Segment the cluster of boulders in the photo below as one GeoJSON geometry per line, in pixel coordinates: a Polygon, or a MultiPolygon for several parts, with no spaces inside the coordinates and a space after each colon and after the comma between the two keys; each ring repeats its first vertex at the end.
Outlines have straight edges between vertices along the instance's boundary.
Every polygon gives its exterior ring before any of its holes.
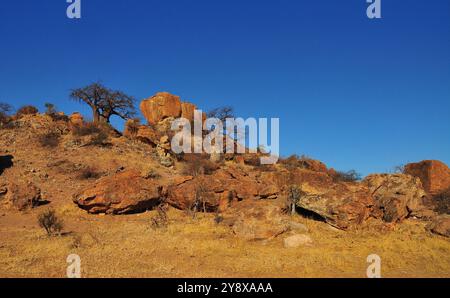
{"type": "MultiPolygon", "coordinates": [[[[428,229],[434,233],[450,237],[450,220],[448,215],[435,213],[434,199],[450,193],[450,170],[444,163],[437,161],[426,161],[406,165],[403,174],[378,174],[370,175],[360,182],[348,182],[336,179],[337,173],[319,161],[308,159],[299,159],[293,167],[273,166],[268,170],[259,165],[254,154],[235,155],[228,163],[222,163],[211,173],[199,173],[190,177],[173,168],[171,179],[160,179],[132,170],[122,170],[112,175],[100,178],[74,196],[73,202],[91,214],[123,214],[141,212],[152,209],[162,203],[168,204],[177,209],[199,212],[213,212],[221,215],[223,224],[227,224],[235,234],[244,239],[253,240],[269,239],[290,231],[295,231],[285,239],[285,247],[294,247],[300,243],[307,245],[312,241],[305,235],[307,228],[292,221],[288,215],[290,202],[288,187],[297,186],[301,197],[294,203],[297,212],[311,214],[336,228],[344,230],[363,224],[371,217],[387,223],[398,223],[409,217],[421,218],[430,221],[428,229]]],[[[161,164],[170,168],[175,164],[170,145],[170,125],[175,118],[182,117],[193,120],[195,105],[181,101],[179,97],[166,93],[159,93],[141,103],[140,108],[148,123],[143,125],[134,120],[128,120],[123,137],[133,138],[151,145],[161,164]]],[[[42,197],[39,188],[27,181],[6,181],[1,174],[4,169],[0,167],[0,202],[10,208],[25,210],[41,203],[42,197]]],[[[68,129],[73,130],[85,124],[81,114],[75,113],[68,117],[68,129]]]]}
{"type": "MultiPolygon", "coordinates": [[[[299,212],[305,211],[315,215],[336,228],[347,229],[363,223],[369,218],[376,218],[388,223],[398,223],[409,217],[429,219],[436,218],[432,203],[435,195],[450,187],[450,171],[446,165],[437,161],[425,161],[420,163],[406,165],[404,174],[380,174],[370,175],[360,182],[342,182],[335,179],[337,173],[319,161],[308,159],[301,159],[295,167],[287,169],[279,167],[272,171],[249,170],[246,164],[256,165],[255,156],[245,154],[234,156],[235,164],[223,166],[212,174],[193,176],[176,175],[169,181],[150,181],[135,174],[125,173],[98,181],[96,185],[76,196],[75,201],[80,207],[92,213],[104,212],[116,214],[142,211],[148,207],[163,201],[176,208],[185,210],[195,208],[205,212],[222,212],[235,233],[245,238],[260,239],[273,237],[289,229],[283,214],[287,202],[286,189],[289,185],[297,185],[300,189],[302,196],[296,203],[299,212]],[[124,175],[131,175],[134,187],[132,192],[113,186],[120,185],[115,181],[124,175]],[[145,204],[138,185],[145,186],[150,185],[159,198],[149,195],[145,204]]],[[[141,102],[140,108],[149,125],[139,125],[131,130],[132,122],[128,123],[130,127],[125,129],[125,136],[133,136],[154,146],[161,160],[167,160],[167,166],[171,166],[170,138],[167,133],[174,118],[183,117],[193,120],[195,105],[181,101],[179,97],[168,93],[159,93],[141,102]]],[[[440,224],[433,225],[432,231],[441,230],[446,218],[440,217],[440,224]]]]}
{"type": "MultiPolygon", "coordinates": [[[[195,207],[200,212],[219,212],[234,219],[231,225],[235,233],[246,238],[270,238],[289,229],[284,215],[286,199],[283,190],[272,177],[282,176],[283,172],[258,173],[256,170],[247,172],[238,166],[229,165],[221,168],[211,175],[187,176],[175,176],[169,182],[143,178],[139,173],[132,171],[117,174],[111,177],[102,178],[93,185],[76,196],[74,200],[77,205],[91,213],[105,213],[118,214],[144,211],[164,201],[177,209],[189,210],[195,207]]],[[[322,176],[319,171],[301,170],[303,176],[299,176],[302,181],[298,181],[303,195],[297,203],[298,208],[315,214],[334,227],[341,229],[346,229],[362,224],[369,218],[376,218],[388,223],[398,223],[409,217],[429,219],[437,216],[425,205],[426,193],[419,178],[404,174],[382,174],[370,175],[361,182],[333,182],[318,178],[322,176]]],[[[447,234],[441,230],[447,223],[446,217],[439,217],[439,224],[433,226],[432,231],[440,231],[439,234],[447,234]]]]}

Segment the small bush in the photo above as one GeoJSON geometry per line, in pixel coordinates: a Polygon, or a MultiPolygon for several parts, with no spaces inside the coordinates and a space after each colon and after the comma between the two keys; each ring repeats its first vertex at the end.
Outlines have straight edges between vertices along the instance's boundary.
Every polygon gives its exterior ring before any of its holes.
{"type": "Polygon", "coordinates": [[[151,220],[151,226],[154,230],[155,229],[167,228],[167,227],[169,223],[168,215],[167,214],[168,208],[167,204],[160,204],[157,208],[157,215],[154,216],[151,220]]]}
{"type": "Polygon", "coordinates": [[[98,124],[89,122],[79,126],[74,126],[72,130],[72,134],[76,137],[81,137],[90,136],[91,138],[87,145],[94,146],[106,146],[108,143],[109,135],[112,130],[109,125],[105,124],[98,124]]]}
{"type": "Polygon", "coordinates": [[[19,118],[25,115],[35,115],[39,113],[39,110],[35,107],[31,105],[27,105],[20,108],[19,109],[16,114],[16,117],[19,118]]]}
{"type": "Polygon", "coordinates": [[[207,212],[206,199],[208,194],[206,189],[201,182],[196,186],[195,191],[195,198],[194,200],[186,211],[188,215],[195,219],[198,212],[202,212],[205,213],[207,212]]]}
{"type": "Polygon", "coordinates": [[[144,179],[160,179],[161,177],[161,175],[154,169],[150,169],[150,170],[146,172],[143,176],[144,179]]]}
{"type": "Polygon", "coordinates": [[[333,178],[334,182],[356,182],[362,180],[361,175],[354,170],[349,170],[351,171],[345,172],[338,171],[334,174],[333,178]]]}
{"type": "Polygon", "coordinates": [[[126,130],[129,134],[130,136],[135,137],[138,133],[140,125],[141,127],[141,122],[139,118],[134,118],[136,119],[130,119],[126,124],[126,130]]]}
{"type": "Polygon", "coordinates": [[[50,209],[38,215],[38,222],[40,227],[45,229],[45,230],[49,236],[60,235],[63,228],[63,221],[57,217],[56,212],[52,209],[50,209]]]}
{"type": "Polygon", "coordinates": [[[94,135],[93,135],[90,141],[89,145],[94,146],[105,146],[108,144],[109,136],[105,131],[102,131],[98,133],[94,135]]]}
{"type": "Polygon", "coordinates": [[[98,125],[91,122],[89,122],[82,125],[73,127],[72,134],[75,136],[83,137],[84,136],[90,136],[102,132],[102,128],[98,125]]]}
{"type": "Polygon", "coordinates": [[[280,160],[280,164],[282,164],[285,168],[289,170],[297,168],[307,168],[308,166],[308,161],[309,161],[313,160],[311,158],[305,155],[299,156],[294,154],[287,158],[280,160]]]}
{"type": "Polygon", "coordinates": [[[10,117],[7,115],[1,112],[0,113],[0,128],[2,128],[7,125],[10,121],[10,117]]]}
{"type": "Polygon", "coordinates": [[[6,103],[0,103],[0,128],[1,128],[9,123],[11,119],[10,118],[9,114],[11,113],[13,109],[12,106],[6,103]]]}
{"type": "Polygon", "coordinates": [[[288,202],[290,207],[291,215],[294,215],[296,212],[296,207],[301,198],[306,194],[301,190],[301,188],[296,185],[292,185],[288,187],[287,192],[287,196],[288,202]]]}
{"type": "Polygon", "coordinates": [[[101,177],[101,173],[99,172],[95,169],[91,167],[87,167],[87,168],[81,170],[78,175],[78,179],[85,180],[93,179],[97,179],[101,177]]]}
{"type": "Polygon", "coordinates": [[[196,154],[187,154],[182,157],[184,162],[182,171],[184,175],[196,176],[203,175],[211,175],[220,168],[220,165],[216,163],[210,161],[207,156],[196,154]]]}
{"type": "Polygon", "coordinates": [[[55,105],[51,103],[45,103],[46,112],[44,112],[48,115],[52,115],[57,113],[55,105]]]}
{"type": "Polygon", "coordinates": [[[394,169],[394,173],[399,174],[404,174],[405,172],[405,166],[403,165],[397,165],[399,166],[395,166],[394,169]]]}
{"type": "Polygon", "coordinates": [[[433,197],[433,200],[436,204],[436,206],[434,210],[436,212],[439,214],[450,214],[450,188],[436,196],[433,197]]]}
{"type": "Polygon", "coordinates": [[[218,212],[215,213],[214,222],[217,224],[219,224],[223,222],[224,220],[223,216],[218,212]]]}
{"type": "Polygon", "coordinates": [[[53,132],[49,132],[39,137],[39,142],[42,147],[49,148],[56,148],[59,144],[61,136],[57,133],[53,132]]]}

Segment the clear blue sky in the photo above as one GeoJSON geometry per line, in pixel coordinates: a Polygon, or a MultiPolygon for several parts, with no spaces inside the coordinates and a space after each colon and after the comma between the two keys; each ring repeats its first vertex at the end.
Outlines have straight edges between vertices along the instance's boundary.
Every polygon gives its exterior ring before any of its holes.
{"type": "Polygon", "coordinates": [[[364,174],[387,171],[400,164],[425,159],[439,159],[450,165],[450,0],[382,0],[382,20],[369,20],[365,13],[367,5],[365,0],[289,0],[158,0],[82,0],[82,20],[71,20],[66,17],[66,0],[2,0],[0,4],[0,100],[18,106],[31,103],[41,108],[46,101],[55,103],[59,109],[67,113],[77,110],[87,114],[89,109],[68,100],[69,90],[99,80],[111,88],[121,89],[140,100],[160,91],[169,91],[197,104],[205,110],[224,105],[234,106],[238,117],[279,117],[281,128],[281,152],[284,156],[294,153],[310,155],[340,170],[355,169],[364,174]]]}

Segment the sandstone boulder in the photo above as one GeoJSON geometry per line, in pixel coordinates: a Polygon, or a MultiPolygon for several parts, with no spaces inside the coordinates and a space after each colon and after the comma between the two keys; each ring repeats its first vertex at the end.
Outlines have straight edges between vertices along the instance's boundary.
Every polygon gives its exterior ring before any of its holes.
{"type": "Polygon", "coordinates": [[[301,189],[303,194],[298,203],[297,206],[322,217],[326,222],[335,227],[341,229],[346,229],[352,226],[363,223],[371,214],[374,203],[367,187],[358,183],[341,183],[331,184],[325,187],[313,186],[308,183],[303,183],[301,189]]]}
{"type": "Polygon", "coordinates": [[[450,170],[447,165],[442,162],[434,160],[427,160],[417,163],[411,163],[405,166],[405,173],[420,179],[425,190],[431,195],[437,195],[450,187],[450,170]]]}
{"type": "Polygon", "coordinates": [[[285,248],[297,248],[301,246],[308,246],[312,245],[313,241],[311,237],[308,235],[301,234],[297,234],[285,238],[283,242],[285,248]]]}
{"type": "Polygon", "coordinates": [[[194,111],[198,108],[194,104],[186,102],[182,102],[181,105],[181,117],[185,118],[191,121],[194,120],[194,111]]]}
{"type": "Polygon", "coordinates": [[[301,185],[307,183],[312,186],[320,187],[321,188],[333,184],[333,179],[327,173],[298,168],[289,171],[285,170],[281,170],[270,172],[264,172],[261,174],[265,181],[269,181],[274,184],[281,188],[290,185],[301,185]]]}
{"type": "Polygon", "coordinates": [[[167,202],[177,209],[190,209],[196,201],[200,200],[202,203],[202,211],[213,212],[218,210],[222,211],[231,207],[237,202],[242,200],[268,198],[273,199],[278,195],[276,188],[272,187],[266,182],[261,181],[236,168],[231,167],[220,169],[210,175],[201,175],[194,177],[190,176],[186,179],[175,179],[168,188],[167,202]]]}
{"type": "Polygon", "coordinates": [[[271,201],[248,200],[239,203],[235,208],[224,214],[225,222],[229,224],[234,234],[240,238],[248,241],[269,240],[274,238],[288,231],[289,227],[286,220],[281,207],[271,201]]]}
{"type": "Polygon", "coordinates": [[[439,235],[447,237],[450,237],[450,215],[443,215],[445,216],[440,216],[435,218],[432,223],[428,226],[428,229],[432,232],[439,235]]]}
{"type": "Polygon", "coordinates": [[[140,212],[151,209],[159,203],[163,195],[161,186],[151,180],[145,179],[141,176],[139,172],[132,170],[118,173],[112,176],[102,178],[98,180],[91,186],[84,190],[79,194],[75,196],[74,201],[79,207],[91,213],[122,214],[140,212]]]}
{"type": "Polygon", "coordinates": [[[161,121],[169,117],[178,118],[181,116],[182,111],[180,98],[179,97],[166,92],[161,92],[149,98],[142,101],[140,105],[140,109],[149,124],[154,125],[158,124],[161,121]]]}
{"type": "Polygon", "coordinates": [[[18,181],[10,182],[3,180],[2,182],[0,179],[0,201],[8,208],[17,209],[15,210],[24,211],[30,209],[39,205],[42,201],[41,190],[32,183],[25,181],[18,181]]]}
{"type": "Polygon", "coordinates": [[[410,175],[398,174],[375,174],[367,177],[363,182],[369,188],[370,194],[373,198],[375,202],[374,216],[380,217],[387,222],[399,222],[411,215],[412,216],[416,215],[419,216],[421,211],[425,209],[423,204],[426,194],[419,179],[410,175]]]}
{"type": "Polygon", "coordinates": [[[136,135],[136,139],[140,140],[142,142],[149,144],[154,145],[158,144],[158,140],[160,139],[160,134],[152,128],[149,126],[139,126],[136,135]]]}
{"type": "Polygon", "coordinates": [[[73,112],[69,117],[69,128],[72,129],[76,127],[80,127],[82,126],[84,122],[84,118],[81,113],[77,112],[73,112]]]}

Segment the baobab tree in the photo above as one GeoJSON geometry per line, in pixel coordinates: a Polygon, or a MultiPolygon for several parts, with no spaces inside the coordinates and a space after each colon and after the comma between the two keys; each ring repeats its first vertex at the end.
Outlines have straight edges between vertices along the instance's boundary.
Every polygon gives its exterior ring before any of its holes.
{"type": "Polygon", "coordinates": [[[70,96],[73,100],[86,103],[92,109],[93,115],[93,123],[110,123],[110,118],[115,115],[125,120],[132,118],[135,114],[135,99],[121,91],[109,89],[99,83],[94,83],[90,85],[82,88],[72,90],[70,96]]]}
{"type": "Polygon", "coordinates": [[[0,102],[0,125],[6,123],[9,117],[9,115],[12,111],[13,110],[12,106],[6,103],[4,103],[0,102]]]}

